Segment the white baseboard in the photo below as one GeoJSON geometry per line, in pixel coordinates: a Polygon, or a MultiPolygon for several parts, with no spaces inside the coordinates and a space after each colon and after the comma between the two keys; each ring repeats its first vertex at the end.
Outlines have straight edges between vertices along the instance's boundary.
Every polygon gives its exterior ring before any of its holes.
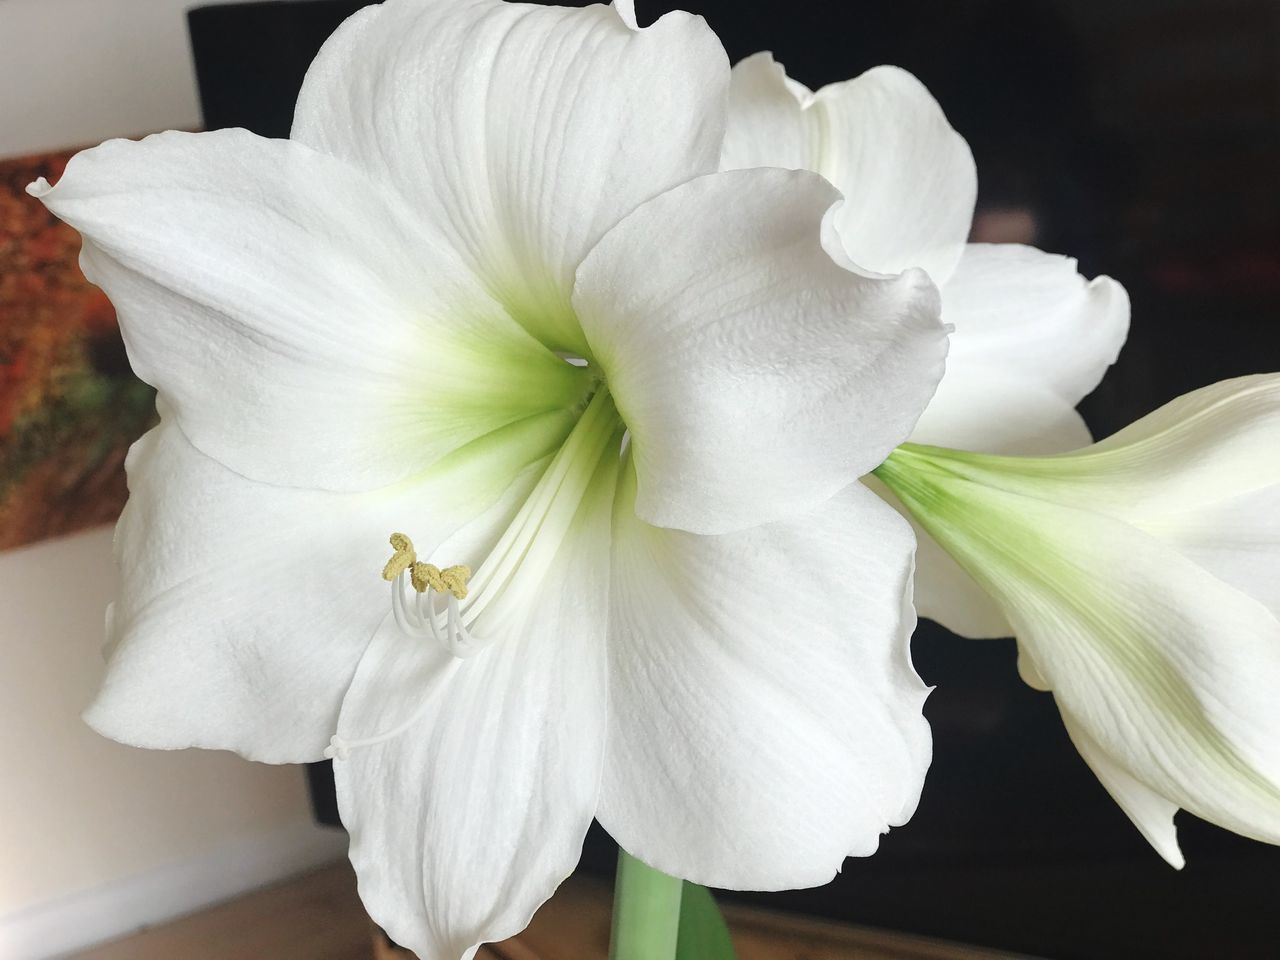
{"type": "Polygon", "coordinates": [[[48,960],[172,919],[344,857],[347,841],[345,833],[303,821],[232,841],[196,859],[168,865],[138,875],[45,902],[0,917],[0,960],[48,960]]]}

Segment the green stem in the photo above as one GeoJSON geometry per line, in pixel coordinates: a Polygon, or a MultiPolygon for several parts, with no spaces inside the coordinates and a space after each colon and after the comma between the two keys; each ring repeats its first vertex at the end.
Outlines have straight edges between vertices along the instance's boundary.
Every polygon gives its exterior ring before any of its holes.
{"type": "Polygon", "coordinates": [[[676,954],[683,882],[649,867],[620,849],[617,870],[609,960],[672,960],[676,954]]]}

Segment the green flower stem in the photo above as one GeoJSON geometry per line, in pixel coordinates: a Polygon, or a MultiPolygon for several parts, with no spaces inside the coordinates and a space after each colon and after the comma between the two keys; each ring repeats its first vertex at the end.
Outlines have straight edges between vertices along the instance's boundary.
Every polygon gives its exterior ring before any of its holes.
{"type": "Polygon", "coordinates": [[[609,960],[672,960],[676,955],[680,919],[683,882],[649,867],[620,849],[617,869],[609,960]]]}

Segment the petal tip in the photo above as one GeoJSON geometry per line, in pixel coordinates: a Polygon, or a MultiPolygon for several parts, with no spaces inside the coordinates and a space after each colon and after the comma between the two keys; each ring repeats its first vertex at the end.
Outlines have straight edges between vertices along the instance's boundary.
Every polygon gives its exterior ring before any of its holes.
{"type": "Polygon", "coordinates": [[[146,748],[151,745],[139,743],[127,736],[126,732],[114,721],[118,719],[111,705],[106,702],[107,694],[104,689],[99,689],[89,703],[80,713],[80,720],[96,734],[106,739],[129,746],[146,748]]]}
{"type": "Polygon", "coordinates": [[[633,31],[638,31],[640,28],[638,24],[635,8],[634,0],[615,0],[610,6],[626,27],[633,31]]]}
{"type": "Polygon", "coordinates": [[[47,195],[54,188],[45,177],[41,176],[31,183],[26,186],[25,190],[28,195],[40,200],[47,195]]]}

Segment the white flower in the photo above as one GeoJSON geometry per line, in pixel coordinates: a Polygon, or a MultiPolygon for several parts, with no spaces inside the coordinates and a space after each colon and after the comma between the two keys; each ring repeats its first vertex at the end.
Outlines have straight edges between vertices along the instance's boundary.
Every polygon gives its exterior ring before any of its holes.
{"type": "Polygon", "coordinates": [[[854,481],[906,437],[938,380],[946,347],[935,289],[921,271],[874,277],[836,265],[822,239],[838,193],[817,175],[770,170],[718,173],[729,71],[722,49],[700,19],[676,12],[639,31],[626,10],[553,8],[482,0],[393,0],[358,12],[328,42],[307,75],[288,142],[231,131],[110,142],[75,157],[59,185],[31,190],[84,235],[83,268],[114,299],[135,370],[159,389],[163,422],[130,453],[131,499],[117,534],[124,588],[110,616],[111,669],[87,719],[106,735],[144,747],[221,747],[273,763],[336,755],[339,798],[366,906],[394,938],[432,960],[517,932],[572,867],[593,814],[629,850],[663,871],[722,887],[777,888],[825,883],[847,855],[872,853],[881,832],[911,815],[931,752],[920,681],[909,663],[911,533],[902,519],[854,481]],[[392,530],[396,536],[390,596],[380,575],[392,530]]]}
{"type": "Polygon", "coordinates": [[[1179,807],[1244,836],[1280,843],[1280,511],[1280,374],[1230,380],[1183,396],[1102,442],[1073,453],[1041,458],[990,456],[912,445],[899,449],[877,472],[917,520],[995,599],[1018,639],[1020,672],[1030,685],[1052,691],[1072,740],[1107,789],[1166,861],[1182,866],[1172,817],[1179,807]]]}
{"type": "MultiPolygon", "coordinates": [[[[733,69],[729,120],[722,160],[725,169],[773,166],[818,171],[846,196],[833,221],[850,258],[861,267],[891,273],[913,265],[925,268],[941,289],[943,319],[954,327],[945,376],[912,435],[912,441],[975,451],[1029,454],[1058,452],[1082,447],[1092,439],[1074,406],[1097,385],[1128,335],[1129,303],[1123,287],[1106,276],[1087,282],[1077,274],[1075,261],[1016,244],[966,244],[976,195],[975,169],[967,144],[949,125],[936,101],[916,78],[899,68],[880,67],[813,93],[789,77],[767,52],[741,60],[733,69]]],[[[965,636],[1008,636],[1009,628],[985,594],[919,529],[915,603],[921,615],[942,621],[965,636]]]]}

